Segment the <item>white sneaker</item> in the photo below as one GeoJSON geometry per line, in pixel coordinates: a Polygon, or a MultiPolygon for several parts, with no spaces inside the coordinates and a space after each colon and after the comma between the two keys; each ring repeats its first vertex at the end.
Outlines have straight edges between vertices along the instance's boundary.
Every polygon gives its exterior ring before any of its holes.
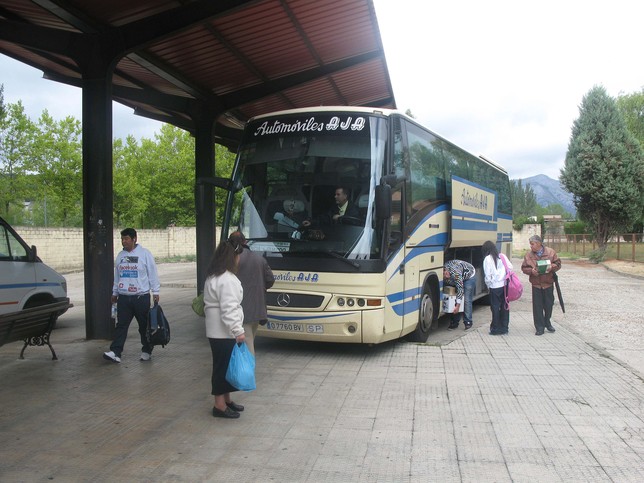
{"type": "Polygon", "coordinates": [[[114,363],[119,363],[121,362],[121,358],[115,355],[116,354],[112,351],[108,351],[110,352],[106,352],[103,354],[103,358],[109,361],[116,362],[114,363]]]}
{"type": "Polygon", "coordinates": [[[151,358],[151,354],[144,352],[142,352],[140,356],[140,361],[149,361],[151,358]]]}

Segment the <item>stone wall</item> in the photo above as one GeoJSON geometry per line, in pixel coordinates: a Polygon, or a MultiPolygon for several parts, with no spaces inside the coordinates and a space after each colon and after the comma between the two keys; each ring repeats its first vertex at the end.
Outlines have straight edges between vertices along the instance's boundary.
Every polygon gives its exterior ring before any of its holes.
{"type": "MultiPolygon", "coordinates": [[[[27,243],[37,247],[39,257],[47,264],[58,271],[65,272],[83,269],[84,252],[83,247],[83,231],[79,228],[41,228],[19,226],[14,228],[27,243]]],[[[140,244],[151,251],[156,259],[161,259],[182,256],[196,256],[196,233],[194,227],[169,227],[165,229],[153,230],[137,229],[137,239],[140,244]]],[[[121,249],[120,232],[121,228],[113,230],[114,247],[115,253],[121,249]]],[[[219,240],[219,230],[217,230],[217,240],[219,240]]]]}
{"type": "Polygon", "coordinates": [[[541,236],[541,224],[525,224],[520,231],[513,230],[513,251],[516,254],[524,254],[529,247],[529,238],[535,234],[541,236]]]}

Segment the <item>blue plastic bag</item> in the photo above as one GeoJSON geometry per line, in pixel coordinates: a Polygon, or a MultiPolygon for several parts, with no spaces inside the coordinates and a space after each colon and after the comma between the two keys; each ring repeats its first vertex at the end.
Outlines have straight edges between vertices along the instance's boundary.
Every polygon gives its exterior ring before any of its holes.
{"type": "Polygon", "coordinates": [[[242,391],[251,391],[256,389],[255,374],[255,357],[248,349],[245,343],[236,344],[234,345],[225,379],[234,387],[242,391]]]}

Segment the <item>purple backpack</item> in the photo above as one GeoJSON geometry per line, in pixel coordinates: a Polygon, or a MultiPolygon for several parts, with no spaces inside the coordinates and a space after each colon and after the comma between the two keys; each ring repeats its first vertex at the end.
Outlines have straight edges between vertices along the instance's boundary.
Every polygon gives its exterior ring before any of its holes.
{"type": "Polygon", "coordinates": [[[508,268],[506,261],[505,255],[501,254],[500,253],[500,257],[503,263],[506,270],[505,299],[506,297],[506,309],[509,308],[509,302],[517,300],[521,298],[523,291],[523,287],[520,280],[517,275],[513,271],[508,268]]]}

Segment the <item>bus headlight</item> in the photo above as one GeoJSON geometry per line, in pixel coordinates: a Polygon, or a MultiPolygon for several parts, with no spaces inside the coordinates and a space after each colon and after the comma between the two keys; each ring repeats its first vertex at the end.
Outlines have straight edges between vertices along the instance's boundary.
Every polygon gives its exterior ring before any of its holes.
{"type": "Polygon", "coordinates": [[[337,297],[335,302],[338,307],[353,307],[357,306],[362,308],[363,307],[380,306],[380,299],[371,299],[348,297],[337,297]]]}

